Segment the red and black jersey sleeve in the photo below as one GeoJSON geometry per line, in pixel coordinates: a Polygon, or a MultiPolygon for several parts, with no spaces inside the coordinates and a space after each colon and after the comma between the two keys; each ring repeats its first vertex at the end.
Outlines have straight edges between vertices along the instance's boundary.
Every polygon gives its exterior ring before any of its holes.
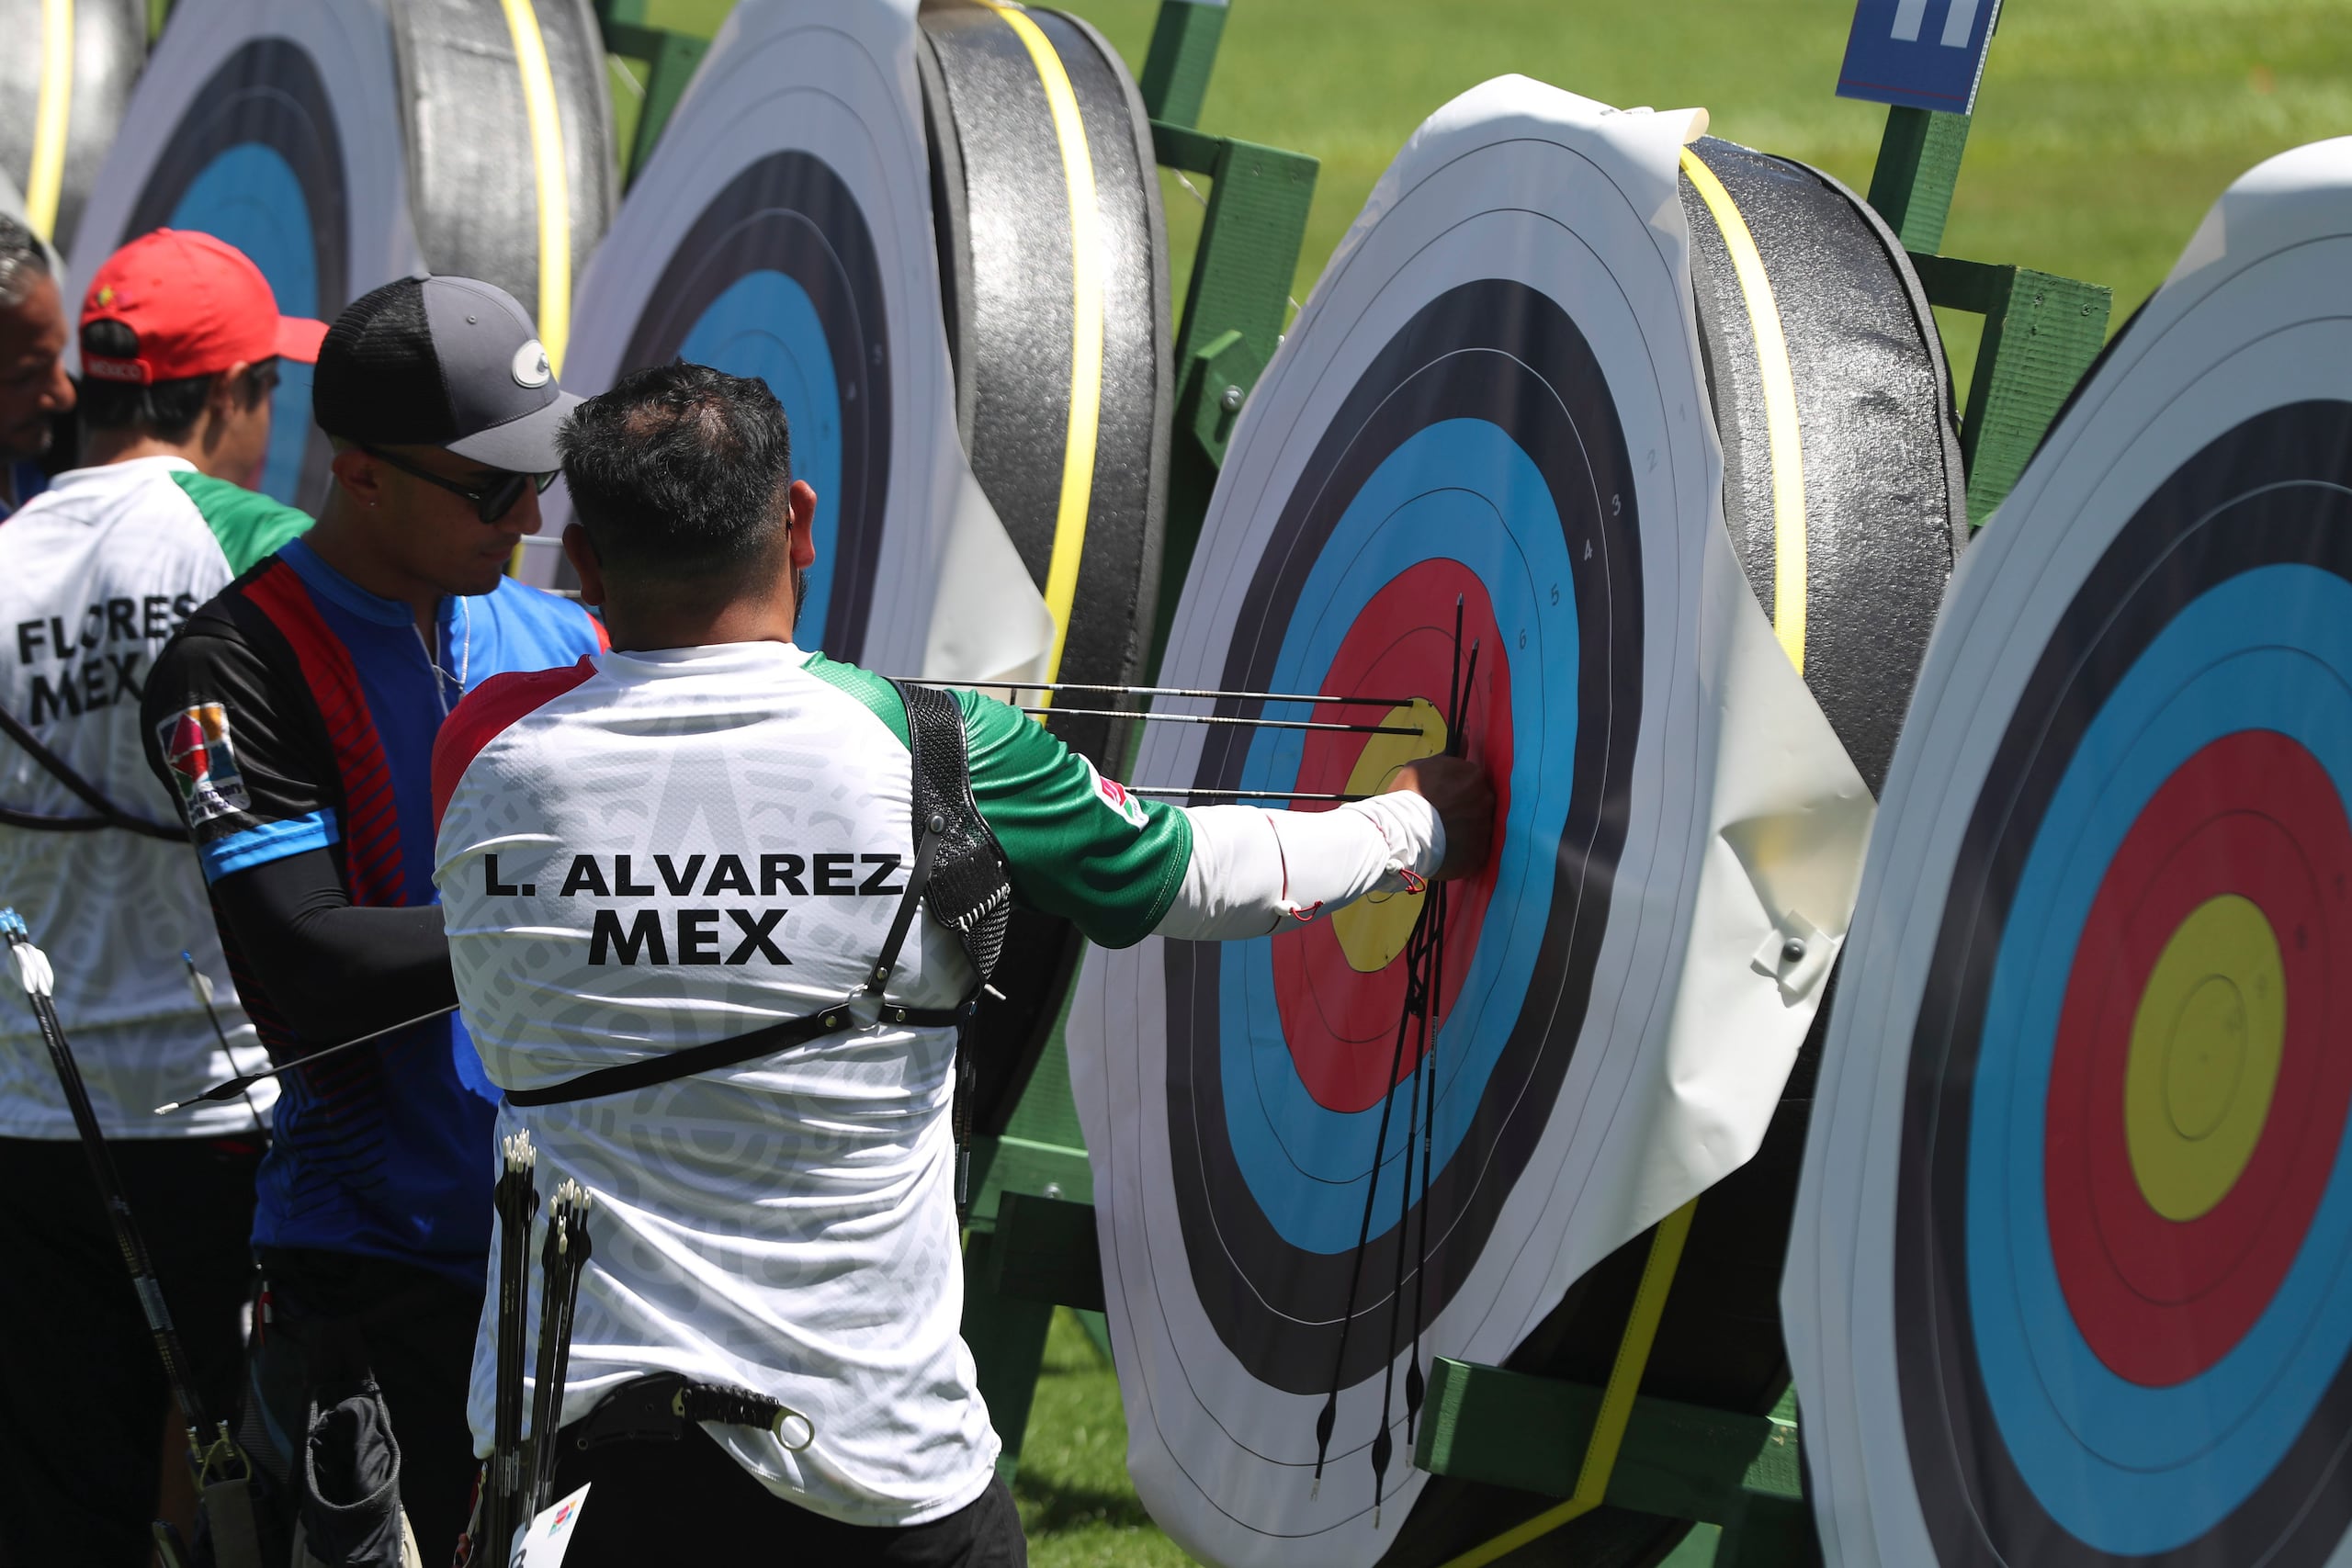
{"type": "Polygon", "coordinates": [[[279,639],[232,588],[197,612],[163,652],[148,681],[141,710],[149,764],[173,792],[196,843],[207,882],[287,856],[333,846],[341,840],[341,784],[322,720],[288,650],[271,645],[279,639]]]}

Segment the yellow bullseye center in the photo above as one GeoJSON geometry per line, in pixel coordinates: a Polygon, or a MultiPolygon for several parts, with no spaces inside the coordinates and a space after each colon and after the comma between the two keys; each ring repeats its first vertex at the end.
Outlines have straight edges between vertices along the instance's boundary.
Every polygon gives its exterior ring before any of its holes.
{"type": "Polygon", "coordinates": [[[2260,1139],[2276,1086],[2283,1050],[2286,998],[2282,962],[2275,933],[2257,906],[2239,896],[2223,894],[2196,908],[2173,934],[2154,964],[2133,1021],[2124,1089],[2127,1144],[2133,1173],[2150,1207],[2166,1219],[2186,1224],[2219,1205],[2244,1172],[2260,1139]]]}
{"type": "MultiPolygon", "coordinates": [[[[1351,969],[1370,974],[1385,968],[1405,951],[1424,895],[1401,892],[1372,895],[1331,916],[1332,930],[1351,969]]],[[[1418,699],[1410,705],[1395,708],[1378,722],[1384,728],[1413,728],[1419,732],[1412,735],[1378,735],[1371,736],[1343,787],[1351,795],[1384,792],[1407,763],[1443,751],[1447,740],[1444,720],[1432,705],[1418,699]]]]}

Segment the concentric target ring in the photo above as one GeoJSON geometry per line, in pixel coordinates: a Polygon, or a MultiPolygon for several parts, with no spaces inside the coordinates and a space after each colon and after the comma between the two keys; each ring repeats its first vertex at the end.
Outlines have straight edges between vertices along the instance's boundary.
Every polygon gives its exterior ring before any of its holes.
{"type": "Polygon", "coordinates": [[[2352,1092],[2337,976],[2352,949],[2352,403],[2273,410],[2222,435],[2160,487],[2076,593],[2003,737],[1996,777],[1972,817],[1913,1055],[1973,1095],[1922,1094],[1906,1128],[1903,1205],[1934,1216],[1932,1227],[1897,1234],[1896,1322],[1916,1452],[1957,1452],[1959,1486],[1921,1487],[1928,1506],[1974,1516],[1997,1562],[2017,1562],[2054,1529],[2098,1553],[2174,1562],[2324,1562],[2352,1523],[2352,1493],[2323,1483],[2340,1460],[2352,1401],[2352,1315],[2328,1307],[2352,1235],[2352,1162],[2343,1158],[2352,1092]],[[2129,1147],[2165,1136],[2191,1149],[2222,1123],[2241,1089],[2255,1102],[2244,1149],[2163,1190],[2154,1154],[2134,1172],[2129,1147]],[[2177,1053],[2263,1054],[2247,1008],[2276,1010],[2271,1066],[2169,1061],[2177,1053]],[[1942,1422],[2002,1433],[2002,1444],[1951,1450],[1942,1422]],[[2233,924],[2251,961],[2220,957],[2233,924]],[[2180,1018],[2200,990],[2209,1021],[2180,1018]]]}
{"type": "Polygon", "coordinates": [[[2352,140],[2282,154],[2226,192],[2168,280],[2110,345],[1973,550],[1939,626],[1885,789],[1814,1121],[1783,1294],[1817,1513],[1828,1561],[2012,1568],[2335,1563],[2352,1545],[2352,1095],[2342,976],[2352,954],[2352,140]]]}
{"type": "MultiPolygon", "coordinates": [[[[234,244],[262,268],[284,314],[332,320],[353,297],[350,213],[343,140],[324,80],[310,51],[283,38],[261,38],[245,42],[220,65],[194,96],[192,110],[166,141],[121,229],[125,240],[163,226],[202,230],[234,244]]],[[[262,488],[279,499],[322,496],[331,451],[310,420],[311,367],[282,366],[262,488]]]]}
{"type": "Polygon", "coordinates": [[[680,357],[764,379],[785,405],[794,440],[794,468],[822,498],[817,524],[818,556],[801,605],[807,645],[833,651],[862,648],[875,592],[880,530],[844,523],[880,515],[888,501],[891,455],[891,363],[879,265],[871,235],[855,198],[831,167],[804,152],[784,149],[744,167],[695,218],[649,295],[649,305],[622,352],[625,366],[645,366],[680,357]]]}
{"type": "MultiPolygon", "coordinates": [[[[1439,1142],[1427,1311],[1441,1311],[1473,1263],[1534,1141],[1566,1066],[1602,934],[1641,709],[1626,678],[1642,649],[1639,526],[1622,427],[1589,346],[1557,304],[1521,284],[1486,279],[1442,294],[1399,333],[1359,381],[1273,527],[1261,576],[1233,626],[1225,690],[1373,692],[1326,683],[1350,634],[1380,626],[1437,630],[1439,644],[1420,659],[1366,663],[1354,679],[1409,671],[1415,689],[1390,694],[1445,702],[1454,592],[1483,591],[1470,629],[1490,628],[1464,718],[1475,751],[1496,769],[1510,851],[1467,891],[1448,967],[1472,998],[1442,1030],[1439,1142]],[[1566,842],[1585,875],[1551,877],[1551,846],[1566,842]],[[1470,491],[1450,475],[1502,475],[1470,491]],[[1487,929],[1486,911],[1498,904],[1514,916],[1487,929]]],[[[1382,1160],[1393,1195],[1404,1145],[1402,1082],[1340,1095],[1310,1086],[1339,1068],[1309,1042],[1264,1038],[1268,1022],[1309,1010],[1306,976],[1340,950],[1336,929],[1318,926],[1238,949],[1170,943],[1166,957],[1175,1069],[1221,1117],[1170,1116],[1176,1192],[1198,1294],[1241,1365],[1268,1384],[1306,1394],[1329,1386],[1351,1285],[1372,1108],[1391,1094],[1400,1100],[1382,1160]]],[[[1329,783],[1334,762],[1312,769],[1301,739],[1269,732],[1208,739],[1193,783],[1202,788],[1281,791],[1329,783]]],[[[1401,978],[1385,969],[1354,985],[1328,987],[1323,1005],[1353,1005],[1366,1022],[1401,999],[1401,978]]],[[[1387,1211],[1363,1259],[1366,1276],[1385,1282],[1409,1234],[1387,1211]]],[[[1351,1335],[1340,1382],[1360,1382],[1394,1354],[1379,1336],[1351,1335]]],[[[1331,1032],[1332,1044],[1372,1044],[1363,1025],[1331,1032]]]]}
{"type": "MultiPolygon", "coordinates": [[[[424,1],[390,15],[373,0],[319,0],[294,8],[263,0],[209,0],[179,7],[135,94],[74,238],[74,272],[85,277],[119,245],[160,225],[205,231],[243,249],[269,278],[281,311],[332,320],[356,297],[421,267],[501,281],[537,313],[552,353],[560,355],[571,261],[592,247],[609,213],[606,109],[593,16],[572,0],[539,0],[522,13],[469,11],[449,26],[424,1]],[[526,112],[531,98],[553,105],[552,123],[526,112]]],[[[315,508],[325,496],[330,447],[311,423],[309,367],[283,366],[261,487],[277,498],[315,508]]]]}
{"type": "Polygon", "coordinates": [[[1751,917],[1713,928],[1712,782],[1752,747],[1726,709],[1766,715],[1793,791],[1857,859],[1864,789],[1747,590],[1720,509],[1722,472],[1693,334],[1689,248],[1675,195],[1686,122],[1633,117],[1513,77],[1448,105],[1399,155],[1244,408],[1171,624],[1160,682],[1189,689],[1349,696],[1363,707],[1223,697],[1212,717],[1341,720],[1406,734],[1148,725],[1133,774],[1140,784],[1237,795],[1240,813],[1379,789],[1404,761],[1442,746],[1453,717],[1494,781],[1502,819],[1489,866],[1449,888],[1434,1051],[1399,1041],[1410,893],[1251,941],[1211,945],[1162,939],[1089,957],[1068,1021],[1073,1086],[1091,1160],[1110,1324],[1129,1425],[1129,1466],[1154,1517],[1196,1555],[1238,1565],[1445,1561],[1530,1511],[1527,1498],[1483,1493],[1476,1515],[1425,1530],[1421,1502],[1460,1494],[1404,1463],[1411,1357],[1509,1358],[1589,1269],[1751,1152],[1812,1014],[1750,963],[1763,932],[1751,917]],[[1756,1111],[1745,1124],[1687,1129],[1667,1060],[1748,1077],[1724,1098],[1756,1111]],[[1720,1007],[1743,1009],[1738,1059],[1682,1033],[1683,991],[1703,970],[1720,1007]],[[1700,698],[1702,666],[1757,682],[1752,703],[1700,698]],[[1632,1153],[1668,1144],[1691,1159],[1664,1179],[1632,1153]],[[1453,712],[1458,602],[1465,700],[1453,712]]]}
{"type": "MultiPolygon", "coordinates": [[[[766,381],[786,409],[795,474],[817,489],[816,556],[801,612],[800,645],[890,671],[922,671],[936,595],[939,555],[961,467],[940,301],[915,61],[919,39],[910,8],[806,3],[740,8],[730,18],[622,205],[582,285],[566,384],[593,394],[631,370],[680,356],[766,381]]],[[[560,486],[548,493],[546,537],[559,537],[571,512],[560,486]]]]}

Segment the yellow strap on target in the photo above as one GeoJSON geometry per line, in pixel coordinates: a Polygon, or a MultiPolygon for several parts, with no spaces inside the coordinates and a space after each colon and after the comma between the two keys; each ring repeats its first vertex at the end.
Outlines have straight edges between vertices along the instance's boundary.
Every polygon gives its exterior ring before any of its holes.
{"type": "MultiPolygon", "coordinates": [[[[552,370],[560,377],[569,333],[571,267],[568,180],[561,118],[543,36],[531,0],[502,0],[502,6],[514,49],[531,143],[537,208],[538,296],[536,322],[552,370]]],[[[518,539],[506,568],[510,575],[520,572],[525,545],[518,539]]]]}
{"type": "Polygon", "coordinates": [[[571,230],[563,128],[545,43],[531,0],[501,0],[514,46],[529,130],[537,200],[538,299],[536,319],[552,368],[560,375],[569,333],[571,278],[571,230]]]}
{"type": "Polygon", "coordinates": [[[1658,1225],[1571,1498],[1448,1562],[1442,1568],[1479,1568],[1599,1507],[1604,1499],[1663,1311],[1695,1213],[1695,1197],[1669,1214],[1658,1225]]]}
{"type": "Polygon", "coordinates": [[[1716,222],[1738,279],[1755,340],[1766,416],[1773,491],[1775,555],[1773,625],[1776,637],[1801,675],[1804,667],[1807,553],[1802,444],[1794,387],[1788,350],[1770,282],[1751,233],[1727,190],[1690,148],[1681,151],[1680,164],[1716,222]]]}
{"type": "Polygon", "coordinates": [[[41,8],[40,57],[31,160],[24,191],[28,226],[43,240],[51,241],[61,202],[72,105],[74,56],[75,10],[74,0],[43,0],[41,8]]]}
{"type": "MultiPolygon", "coordinates": [[[[1094,174],[1083,120],[1069,77],[1050,41],[1023,9],[1003,0],[979,0],[1009,26],[1024,47],[1043,85],[1057,141],[1068,194],[1072,277],[1071,367],[1062,485],[1044,596],[1054,625],[1045,680],[1057,680],[1074,601],[1089,513],[1098,435],[1103,363],[1104,296],[1102,240],[1094,174]]],[[[1039,694],[1039,705],[1050,705],[1051,692],[1039,694]]]]}

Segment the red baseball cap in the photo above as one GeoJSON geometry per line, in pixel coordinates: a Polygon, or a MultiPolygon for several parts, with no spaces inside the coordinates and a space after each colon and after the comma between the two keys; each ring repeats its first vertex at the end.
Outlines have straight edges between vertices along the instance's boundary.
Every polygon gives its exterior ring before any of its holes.
{"type": "Polygon", "coordinates": [[[132,331],[138,350],[132,358],[95,355],[84,344],[84,375],[106,380],[143,385],[216,374],[239,362],[252,363],[273,357],[314,364],[327,326],[319,321],[280,316],[273,291],[258,267],[239,250],[207,233],[159,229],[132,241],[112,254],[91,279],[79,322],[85,331],[96,321],[114,321],[132,331]]]}

